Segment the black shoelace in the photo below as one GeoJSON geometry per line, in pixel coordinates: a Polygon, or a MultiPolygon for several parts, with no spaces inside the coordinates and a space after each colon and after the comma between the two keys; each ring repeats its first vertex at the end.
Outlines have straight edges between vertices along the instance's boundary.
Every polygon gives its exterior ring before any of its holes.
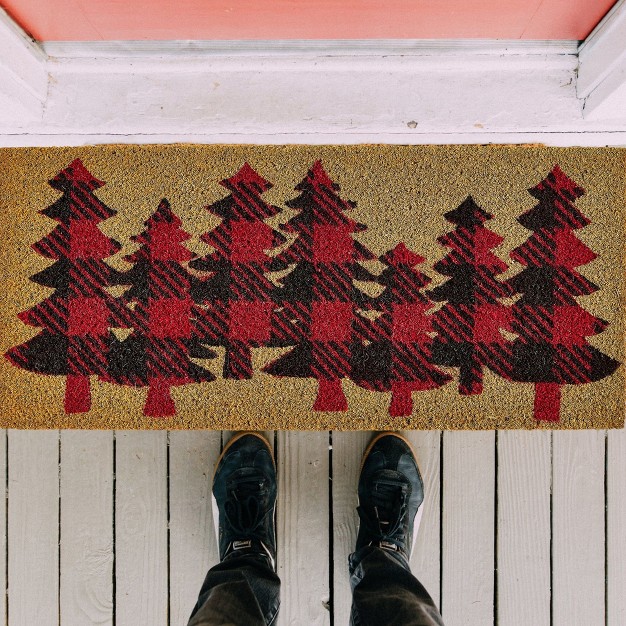
{"type": "Polygon", "coordinates": [[[263,503],[264,497],[268,492],[265,480],[257,476],[251,476],[238,482],[237,486],[229,491],[229,496],[224,506],[225,522],[238,540],[251,539],[262,540],[265,536],[264,527],[266,518],[271,512],[270,507],[263,503]]]}
{"type": "Polygon", "coordinates": [[[398,550],[402,551],[406,549],[405,520],[408,510],[408,502],[409,490],[408,485],[390,480],[380,479],[374,482],[375,486],[370,495],[370,505],[366,508],[360,505],[357,509],[361,523],[380,547],[394,547],[398,550]]]}

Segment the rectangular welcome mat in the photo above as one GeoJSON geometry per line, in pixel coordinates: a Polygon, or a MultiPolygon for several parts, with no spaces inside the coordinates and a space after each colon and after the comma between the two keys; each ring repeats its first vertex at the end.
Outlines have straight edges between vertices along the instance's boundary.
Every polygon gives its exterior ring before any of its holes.
{"type": "Polygon", "coordinates": [[[0,310],[0,427],[24,428],[407,429],[414,428],[620,428],[624,420],[624,286],[625,150],[460,146],[118,146],[0,150],[1,305],[0,310]]]}

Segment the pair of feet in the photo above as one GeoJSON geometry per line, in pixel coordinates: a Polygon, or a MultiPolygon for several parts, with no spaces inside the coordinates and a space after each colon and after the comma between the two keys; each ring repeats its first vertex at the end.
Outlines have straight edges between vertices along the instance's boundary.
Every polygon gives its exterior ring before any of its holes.
{"type": "MultiPolygon", "coordinates": [[[[276,544],[275,518],[277,486],[275,465],[270,445],[264,437],[256,433],[241,433],[232,438],[222,452],[216,468],[213,483],[214,518],[219,544],[220,560],[247,555],[263,559],[275,572],[276,544]]],[[[375,437],[364,453],[358,485],[358,511],[360,522],[355,551],[368,546],[375,546],[401,557],[407,568],[415,535],[419,524],[418,511],[423,501],[423,483],[414,454],[409,443],[397,433],[382,433],[375,437]]]]}

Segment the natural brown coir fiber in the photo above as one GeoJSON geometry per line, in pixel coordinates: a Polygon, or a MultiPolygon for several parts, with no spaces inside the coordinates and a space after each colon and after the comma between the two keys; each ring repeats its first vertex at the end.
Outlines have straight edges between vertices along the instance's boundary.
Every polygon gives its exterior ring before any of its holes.
{"type": "Polygon", "coordinates": [[[535,146],[239,146],[156,145],[1,149],[0,192],[3,304],[1,309],[0,428],[175,429],[527,429],[622,428],[624,423],[624,244],[626,150],[602,148],[550,148],[535,146]]]}

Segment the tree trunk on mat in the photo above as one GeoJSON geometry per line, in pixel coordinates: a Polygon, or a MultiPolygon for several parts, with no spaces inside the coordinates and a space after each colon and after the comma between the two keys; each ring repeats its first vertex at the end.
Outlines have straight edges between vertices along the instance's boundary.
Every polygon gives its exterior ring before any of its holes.
{"type": "Polygon", "coordinates": [[[91,405],[90,380],[88,376],[80,375],[67,375],[66,380],[64,405],[66,413],[80,413],[89,412],[91,405]]]}
{"type": "Polygon", "coordinates": [[[389,414],[393,417],[411,416],[413,410],[412,391],[414,387],[414,383],[400,382],[392,383],[391,390],[392,395],[389,410],[389,414]]]}
{"type": "Polygon", "coordinates": [[[144,409],[144,414],[151,417],[165,417],[174,415],[176,412],[175,404],[170,395],[170,385],[160,379],[159,381],[154,381],[150,384],[144,409]]]}
{"type": "Polygon", "coordinates": [[[318,392],[313,409],[316,411],[346,411],[348,408],[347,401],[342,389],[341,379],[318,379],[318,392]]]}
{"type": "Polygon", "coordinates": [[[560,415],[561,387],[556,383],[535,383],[534,418],[540,421],[559,421],[560,415]]]}

